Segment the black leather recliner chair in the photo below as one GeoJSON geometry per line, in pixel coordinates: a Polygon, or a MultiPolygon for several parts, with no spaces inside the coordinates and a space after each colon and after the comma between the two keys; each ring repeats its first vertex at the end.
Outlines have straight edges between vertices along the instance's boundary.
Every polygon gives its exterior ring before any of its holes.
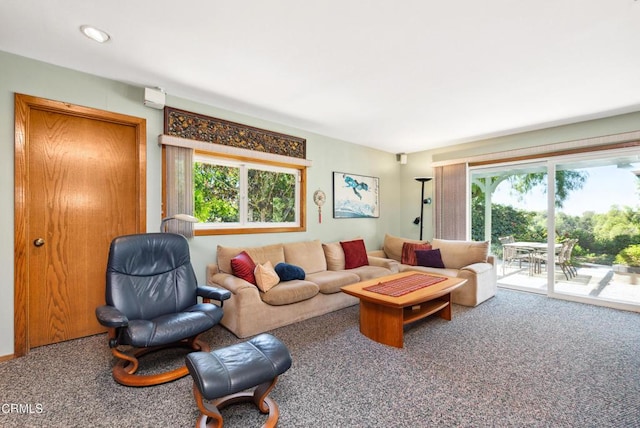
{"type": "Polygon", "coordinates": [[[161,384],[186,376],[188,372],[186,365],[165,373],[145,375],[135,375],[139,365],[138,357],[170,346],[186,346],[196,350],[210,352],[209,345],[199,340],[199,336],[217,324],[223,316],[222,302],[230,297],[230,291],[219,288],[198,285],[191,263],[188,242],[184,236],[170,233],[150,233],[116,237],[111,243],[106,273],[106,305],[96,308],[96,315],[99,322],[108,328],[109,345],[114,356],[119,359],[113,369],[113,377],[119,383],[130,386],[145,386],[161,384]],[[220,306],[210,303],[198,303],[197,296],[220,301],[220,306]],[[121,350],[121,345],[132,347],[130,351],[121,350]]]}

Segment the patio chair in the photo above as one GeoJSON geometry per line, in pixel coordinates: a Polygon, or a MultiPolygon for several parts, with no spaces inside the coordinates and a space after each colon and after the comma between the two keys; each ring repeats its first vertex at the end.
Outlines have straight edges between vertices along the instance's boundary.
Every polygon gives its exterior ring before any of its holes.
{"type": "Polygon", "coordinates": [[[577,276],[578,273],[576,268],[572,261],[572,253],[574,248],[578,241],[578,239],[570,239],[569,242],[569,246],[567,250],[566,251],[565,258],[566,258],[565,262],[567,267],[571,273],[573,277],[577,276]]]}
{"type": "Polygon", "coordinates": [[[502,267],[504,276],[506,267],[517,261],[520,269],[522,269],[522,262],[524,261],[529,262],[530,260],[531,252],[523,249],[509,246],[505,246],[505,244],[510,244],[515,242],[515,238],[511,235],[507,236],[498,238],[500,243],[502,244],[503,254],[503,262],[502,267]]]}
{"type": "MultiPolygon", "coordinates": [[[[554,257],[554,264],[560,267],[566,279],[568,280],[576,275],[577,271],[572,267],[568,261],[570,257],[572,249],[575,244],[574,240],[567,240],[562,243],[561,248],[554,257]]],[[[540,267],[545,264],[547,261],[547,252],[540,252],[532,255],[533,262],[535,265],[540,267]]],[[[539,271],[542,271],[539,267],[539,271]]]]}

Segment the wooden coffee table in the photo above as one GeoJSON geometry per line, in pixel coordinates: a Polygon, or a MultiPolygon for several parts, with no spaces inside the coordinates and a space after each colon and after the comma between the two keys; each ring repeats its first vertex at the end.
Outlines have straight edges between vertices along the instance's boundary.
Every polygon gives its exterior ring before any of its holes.
{"type": "Polygon", "coordinates": [[[374,341],[399,348],[403,348],[403,326],[436,313],[442,318],[451,321],[451,292],[466,283],[466,279],[455,278],[437,274],[408,271],[373,279],[342,287],[342,291],[360,299],[360,332],[374,341]],[[425,281],[431,277],[440,277],[446,279],[441,282],[395,297],[363,289],[378,284],[408,277],[417,274],[426,276],[425,281]]]}

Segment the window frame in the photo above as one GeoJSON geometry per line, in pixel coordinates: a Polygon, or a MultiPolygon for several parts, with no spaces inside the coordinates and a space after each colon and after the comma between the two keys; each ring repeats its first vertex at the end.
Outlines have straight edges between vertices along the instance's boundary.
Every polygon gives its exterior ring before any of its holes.
{"type": "Polygon", "coordinates": [[[244,234],[269,233],[300,232],[306,231],[306,166],[242,156],[229,155],[200,150],[194,150],[193,163],[205,160],[217,160],[220,165],[240,167],[240,199],[241,203],[240,212],[241,222],[222,225],[213,223],[195,223],[194,228],[194,235],[198,236],[215,235],[244,234]],[[297,207],[296,212],[297,221],[289,223],[266,223],[248,222],[242,223],[242,217],[246,218],[247,196],[246,191],[247,169],[258,169],[270,171],[296,172],[298,177],[295,198],[297,207]]]}

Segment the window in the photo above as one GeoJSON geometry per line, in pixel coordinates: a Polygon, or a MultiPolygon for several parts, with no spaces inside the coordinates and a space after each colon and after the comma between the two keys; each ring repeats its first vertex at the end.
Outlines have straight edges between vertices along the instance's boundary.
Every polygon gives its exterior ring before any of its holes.
{"type": "Polygon", "coordinates": [[[194,202],[194,215],[201,221],[194,226],[198,234],[244,233],[295,231],[305,230],[301,206],[302,185],[304,176],[304,168],[274,163],[223,157],[197,151],[193,158],[194,202]]]}

